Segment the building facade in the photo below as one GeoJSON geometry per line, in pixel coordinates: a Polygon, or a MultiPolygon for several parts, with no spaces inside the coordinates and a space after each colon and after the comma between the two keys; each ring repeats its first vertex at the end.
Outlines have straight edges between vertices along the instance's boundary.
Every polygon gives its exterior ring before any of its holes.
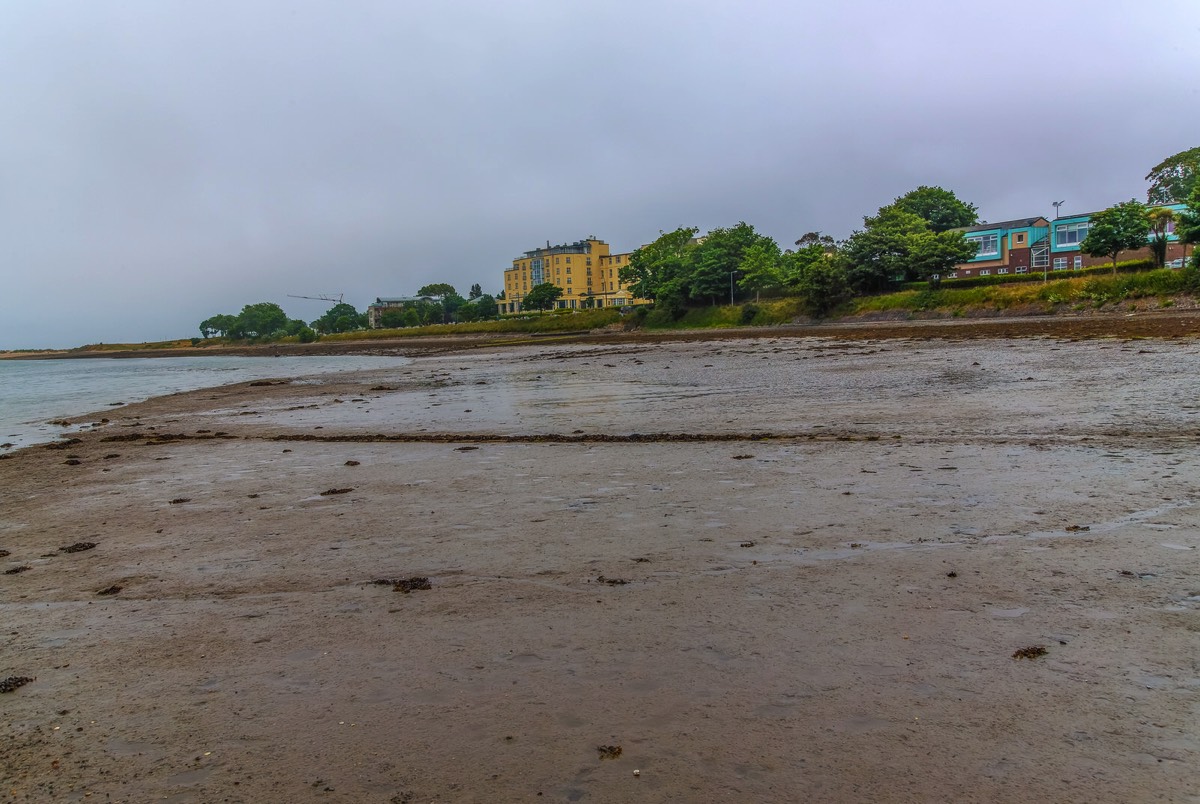
{"type": "MultiPolygon", "coordinates": [[[[979,276],[1069,271],[1111,263],[1110,257],[1090,257],[1081,251],[1080,245],[1087,236],[1092,216],[1097,213],[1091,213],[1059,217],[1051,221],[1043,217],[1019,219],[991,224],[982,224],[962,229],[967,240],[979,242],[979,250],[974,258],[958,265],[945,278],[963,278],[979,276]]],[[[1167,265],[1173,267],[1182,267],[1186,256],[1186,246],[1180,243],[1173,222],[1167,225],[1167,265]]],[[[1146,248],[1121,252],[1121,260],[1150,259],[1151,253],[1148,243],[1146,248]]],[[[1186,209],[1185,204],[1164,205],[1178,214],[1186,209]]]]}
{"type": "Polygon", "coordinates": [[[947,278],[1028,273],[1032,271],[1042,271],[1049,263],[1049,237],[1050,223],[1043,216],[1005,221],[991,224],[981,224],[963,229],[964,238],[979,245],[976,256],[964,263],[957,265],[947,278]]]}
{"type": "Polygon", "coordinates": [[[514,259],[511,267],[504,271],[504,299],[496,299],[501,313],[521,312],[524,296],[536,285],[548,282],[562,289],[563,293],[556,304],[559,309],[579,309],[626,306],[647,303],[647,300],[636,298],[620,280],[618,271],[629,264],[630,253],[613,254],[606,242],[592,236],[574,243],[533,249],[514,259]]]}

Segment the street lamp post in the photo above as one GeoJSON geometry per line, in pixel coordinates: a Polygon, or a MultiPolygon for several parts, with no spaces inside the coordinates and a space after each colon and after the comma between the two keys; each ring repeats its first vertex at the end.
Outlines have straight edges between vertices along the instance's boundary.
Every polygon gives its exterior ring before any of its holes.
{"type": "Polygon", "coordinates": [[[733,306],[734,304],[734,277],[738,270],[730,271],[730,305],[733,306]]]}
{"type": "MultiPolygon", "coordinates": [[[[1044,275],[1043,280],[1045,284],[1048,280],[1048,273],[1050,266],[1054,228],[1052,222],[1047,234],[1047,249],[1046,264],[1044,267],[1044,275]]],[[[1055,209],[1055,218],[1057,219],[1060,215],[1060,207],[1065,204],[1065,200],[1051,202],[1055,209]]]]}

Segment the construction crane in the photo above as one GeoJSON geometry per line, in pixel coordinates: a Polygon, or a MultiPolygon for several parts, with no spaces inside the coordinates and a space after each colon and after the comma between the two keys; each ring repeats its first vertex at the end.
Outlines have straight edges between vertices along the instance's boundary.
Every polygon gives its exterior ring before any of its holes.
{"type": "Polygon", "coordinates": [[[344,294],[338,293],[336,297],[331,294],[323,294],[316,296],[311,296],[287,294],[289,298],[298,298],[316,300],[320,300],[332,302],[339,304],[343,303],[344,294]]]}

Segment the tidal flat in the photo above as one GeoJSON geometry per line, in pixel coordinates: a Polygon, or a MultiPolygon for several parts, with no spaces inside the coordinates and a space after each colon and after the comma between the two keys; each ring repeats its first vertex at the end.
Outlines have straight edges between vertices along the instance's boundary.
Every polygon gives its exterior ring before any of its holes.
{"type": "Polygon", "coordinates": [[[285,377],[152,399],[102,413],[109,420],[55,444],[18,450],[0,460],[1,677],[33,679],[0,696],[6,741],[0,788],[12,801],[438,801],[1194,801],[1200,794],[1200,555],[1199,342],[1194,339],[937,338],[713,338],[686,342],[530,345],[417,355],[404,366],[309,378],[285,377]]]}

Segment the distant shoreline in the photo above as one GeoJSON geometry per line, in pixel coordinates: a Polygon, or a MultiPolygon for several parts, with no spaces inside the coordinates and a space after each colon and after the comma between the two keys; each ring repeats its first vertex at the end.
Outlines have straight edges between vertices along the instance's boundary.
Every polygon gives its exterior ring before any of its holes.
{"type": "Polygon", "coordinates": [[[846,340],[912,338],[962,339],[967,338],[1065,337],[1069,338],[1138,337],[1169,338],[1200,336],[1200,310],[1190,310],[1121,311],[984,318],[932,318],[897,320],[846,320],[824,323],[735,328],[618,331],[602,330],[556,334],[472,334],[327,341],[308,344],[276,343],[202,347],[93,350],[50,350],[31,352],[0,352],[0,360],[190,357],[211,356],[400,355],[428,354],[544,343],[645,343],[714,340],[734,338],[820,337],[846,340]]]}

